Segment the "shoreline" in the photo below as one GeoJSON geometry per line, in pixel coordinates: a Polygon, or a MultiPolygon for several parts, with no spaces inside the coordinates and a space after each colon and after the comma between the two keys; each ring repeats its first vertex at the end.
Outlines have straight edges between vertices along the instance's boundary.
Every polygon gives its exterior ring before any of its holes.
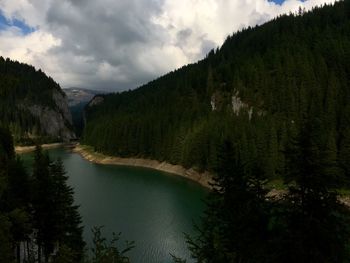
{"type": "MultiPolygon", "coordinates": [[[[36,146],[15,146],[15,150],[16,154],[19,154],[32,152],[34,151],[36,146]]],[[[50,144],[41,144],[42,149],[52,149],[61,147],[65,145],[65,143],[52,143],[50,144]]]]}
{"type": "Polygon", "coordinates": [[[79,154],[85,159],[93,163],[100,164],[116,165],[141,167],[153,169],[177,175],[191,180],[198,183],[202,186],[206,188],[211,189],[210,183],[212,179],[210,172],[205,172],[201,173],[196,171],[192,168],[188,169],[185,168],[180,165],[175,165],[165,162],[161,162],[156,160],[139,158],[126,158],[109,156],[93,151],[91,147],[83,145],[77,144],[72,150],[72,152],[79,154]]]}
{"type": "MultiPolygon", "coordinates": [[[[69,144],[71,147],[71,151],[78,154],[87,161],[98,164],[116,165],[148,168],[172,174],[183,177],[195,182],[208,189],[212,189],[210,182],[212,182],[212,175],[208,172],[201,173],[193,169],[194,168],[187,169],[179,165],[175,165],[165,162],[161,162],[156,160],[139,158],[126,158],[109,156],[93,151],[91,146],[76,144],[69,144]]],[[[276,189],[272,188],[267,195],[267,198],[278,199],[283,198],[283,195],[287,192],[285,190],[276,189]]],[[[15,146],[15,150],[16,154],[28,153],[35,150],[35,146],[15,146]]],[[[44,149],[52,149],[62,147],[68,145],[65,143],[54,143],[50,144],[43,144],[40,146],[44,149]]],[[[350,209],[350,195],[339,195],[338,200],[350,209]]]]}

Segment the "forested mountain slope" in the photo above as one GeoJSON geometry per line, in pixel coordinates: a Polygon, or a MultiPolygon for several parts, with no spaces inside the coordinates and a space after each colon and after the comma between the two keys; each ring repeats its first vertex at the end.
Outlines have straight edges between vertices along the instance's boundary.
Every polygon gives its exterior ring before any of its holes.
{"type": "Polygon", "coordinates": [[[72,127],[72,121],[67,102],[66,96],[57,83],[51,78],[45,75],[41,70],[37,70],[31,66],[0,57],[0,124],[3,126],[8,126],[14,136],[16,143],[31,143],[33,139],[39,139],[43,142],[54,141],[69,140],[75,137],[72,127]]]}
{"type": "Polygon", "coordinates": [[[320,133],[316,136],[318,145],[332,150],[333,157],[342,168],[341,175],[350,175],[350,1],[342,1],[333,5],[315,8],[312,12],[286,15],[280,17],[261,26],[246,29],[229,36],[220,49],[210,52],[205,59],[172,72],[135,90],[96,97],[86,108],[87,121],[83,135],[82,143],[94,146],[97,151],[114,155],[147,157],[212,171],[216,166],[218,151],[224,140],[230,140],[239,150],[240,157],[246,165],[247,170],[252,162],[269,178],[278,177],[285,167],[285,152],[290,139],[298,134],[305,120],[311,121],[315,131],[320,133]]]}

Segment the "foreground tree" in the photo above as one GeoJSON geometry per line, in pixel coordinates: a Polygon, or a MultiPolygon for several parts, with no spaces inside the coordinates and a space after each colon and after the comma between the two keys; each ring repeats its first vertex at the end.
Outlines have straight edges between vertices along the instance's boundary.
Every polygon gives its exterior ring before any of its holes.
{"type": "Polygon", "coordinates": [[[221,151],[217,173],[215,180],[213,193],[210,196],[207,209],[201,225],[198,229],[200,234],[195,238],[190,238],[188,240],[193,257],[199,262],[264,262],[264,251],[267,232],[267,224],[266,203],[264,198],[265,194],[262,188],[263,182],[255,173],[258,170],[253,168],[252,173],[246,173],[239,153],[228,140],[226,141],[221,151]]]}
{"type": "Polygon", "coordinates": [[[256,163],[252,165],[242,162],[239,151],[235,149],[231,143],[226,142],[221,152],[213,191],[208,200],[206,213],[199,228],[199,235],[194,238],[189,238],[189,246],[193,256],[198,262],[235,262],[239,263],[264,262],[289,262],[293,263],[308,262],[349,262],[350,254],[350,210],[340,203],[336,190],[344,181],[337,157],[337,153],[332,128],[325,126],[320,118],[314,118],[303,123],[301,131],[292,141],[285,152],[286,160],[286,168],[284,176],[289,189],[286,194],[270,199],[266,194],[261,177],[262,171],[256,163]]]}
{"type": "Polygon", "coordinates": [[[48,156],[42,153],[40,147],[37,147],[35,153],[34,169],[33,171],[35,196],[33,201],[34,209],[34,219],[37,230],[38,258],[39,263],[42,259],[42,251],[44,254],[45,263],[49,260],[50,255],[55,252],[62,250],[69,250],[73,251],[72,260],[77,262],[81,260],[83,256],[84,243],[82,239],[82,235],[81,218],[78,211],[78,206],[74,205],[73,189],[67,185],[67,177],[65,173],[62,161],[51,162],[48,156]]]}
{"type": "Polygon", "coordinates": [[[92,258],[87,260],[87,263],[129,263],[130,261],[126,255],[134,246],[134,242],[130,242],[126,241],[124,249],[121,249],[117,246],[120,239],[120,232],[117,236],[114,232],[113,237],[109,243],[102,235],[102,227],[95,227],[92,229],[93,235],[93,246],[91,250],[92,254],[92,258]]]}
{"type": "Polygon", "coordinates": [[[74,191],[67,183],[68,177],[65,175],[66,173],[61,159],[59,159],[50,165],[50,171],[53,181],[53,193],[54,199],[53,206],[55,221],[53,227],[53,231],[58,244],[58,251],[62,249],[69,249],[73,251],[74,255],[73,259],[76,261],[80,261],[83,256],[83,251],[85,244],[82,239],[82,234],[83,230],[81,217],[78,211],[79,206],[74,204],[74,191]]]}
{"type": "Polygon", "coordinates": [[[337,160],[336,148],[332,139],[332,131],[327,130],[327,127],[323,126],[321,120],[316,118],[311,121],[309,120],[305,123],[299,135],[292,144],[287,155],[288,159],[287,172],[287,178],[289,182],[292,182],[286,200],[286,209],[284,213],[285,226],[284,235],[280,238],[284,245],[280,250],[285,252],[279,260],[291,262],[348,262],[350,255],[350,230],[349,226],[350,222],[350,212],[344,205],[340,203],[335,189],[342,181],[340,176],[340,171],[337,160]]]}
{"type": "Polygon", "coordinates": [[[28,202],[29,192],[29,188],[28,175],[25,171],[22,162],[15,157],[11,133],[6,129],[0,127],[0,233],[0,253],[2,262],[10,262],[16,260],[17,262],[21,262],[20,244],[29,239],[31,231],[29,201],[28,202]]]}
{"type": "Polygon", "coordinates": [[[38,262],[40,263],[44,255],[45,259],[45,262],[48,261],[49,254],[53,252],[54,246],[54,236],[52,232],[52,226],[54,222],[53,208],[52,204],[53,200],[53,185],[49,170],[50,161],[48,156],[42,152],[41,146],[37,146],[35,150],[34,158],[33,173],[33,194],[34,222],[34,226],[37,231],[36,236],[36,240],[38,248],[38,262]]]}

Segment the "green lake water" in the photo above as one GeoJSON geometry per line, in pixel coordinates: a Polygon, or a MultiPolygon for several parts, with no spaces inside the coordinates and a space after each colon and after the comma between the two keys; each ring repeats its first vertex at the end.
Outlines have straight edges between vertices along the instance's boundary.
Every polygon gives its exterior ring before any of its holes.
{"type": "MultiPolygon", "coordinates": [[[[185,242],[184,233],[194,234],[193,221],[198,222],[204,207],[203,201],[208,191],[199,185],[189,180],[170,174],[150,169],[131,167],[93,164],[83,159],[80,155],[61,149],[48,150],[51,159],[61,158],[69,177],[68,183],[74,188],[76,204],[79,204],[84,226],[84,238],[88,245],[91,244],[91,227],[96,226],[104,226],[103,232],[106,237],[110,237],[112,232],[122,233],[119,245],[123,247],[125,239],[135,241],[136,247],[128,253],[133,263],[162,263],[172,262],[170,253],[188,260],[187,262],[191,262],[189,253],[185,242]]],[[[27,165],[32,161],[32,154],[25,154],[21,156],[27,165]]]]}

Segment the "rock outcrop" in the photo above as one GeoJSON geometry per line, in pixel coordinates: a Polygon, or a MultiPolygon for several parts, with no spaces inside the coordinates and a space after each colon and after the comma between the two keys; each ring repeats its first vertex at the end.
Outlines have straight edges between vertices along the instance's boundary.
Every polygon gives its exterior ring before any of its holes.
{"type": "Polygon", "coordinates": [[[56,109],[50,109],[46,107],[35,105],[29,107],[30,112],[35,116],[39,118],[41,126],[42,131],[46,134],[51,137],[55,137],[63,141],[69,141],[76,138],[76,137],[73,131],[72,117],[68,107],[68,102],[66,96],[61,93],[57,91],[53,91],[53,99],[56,105],[56,109]]]}
{"type": "Polygon", "coordinates": [[[29,145],[35,143],[49,143],[61,141],[69,141],[75,137],[72,121],[72,117],[68,107],[68,99],[58,83],[48,76],[40,69],[36,69],[32,66],[7,59],[0,56],[0,124],[10,130],[16,144],[21,145],[29,145]]]}
{"type": "Polygon", "coordinates": [[[90,107],[98,105],[104,102],[104,98],[101,96],[97,96],[99,95],[95,96],[88,104],[88,107],[90,107]]]}
{"type": "MultiPolygon", "coordinates": [[[[68,103],[67,98],[64,94],[56,90],[52,90],[52,99],[55,105],[54,107],[50,107],[42,105],[32,104],[22,104],[19,106],[23,109],[28,109],[33,116],[39,120],[40,126],[40,134],[60,140],[66,142],[76,138],[75,134],[73,130],[72,117],[68,107],[68,103]]],[[[36,136],[33,133],[32,136],[36,136]]]]}

